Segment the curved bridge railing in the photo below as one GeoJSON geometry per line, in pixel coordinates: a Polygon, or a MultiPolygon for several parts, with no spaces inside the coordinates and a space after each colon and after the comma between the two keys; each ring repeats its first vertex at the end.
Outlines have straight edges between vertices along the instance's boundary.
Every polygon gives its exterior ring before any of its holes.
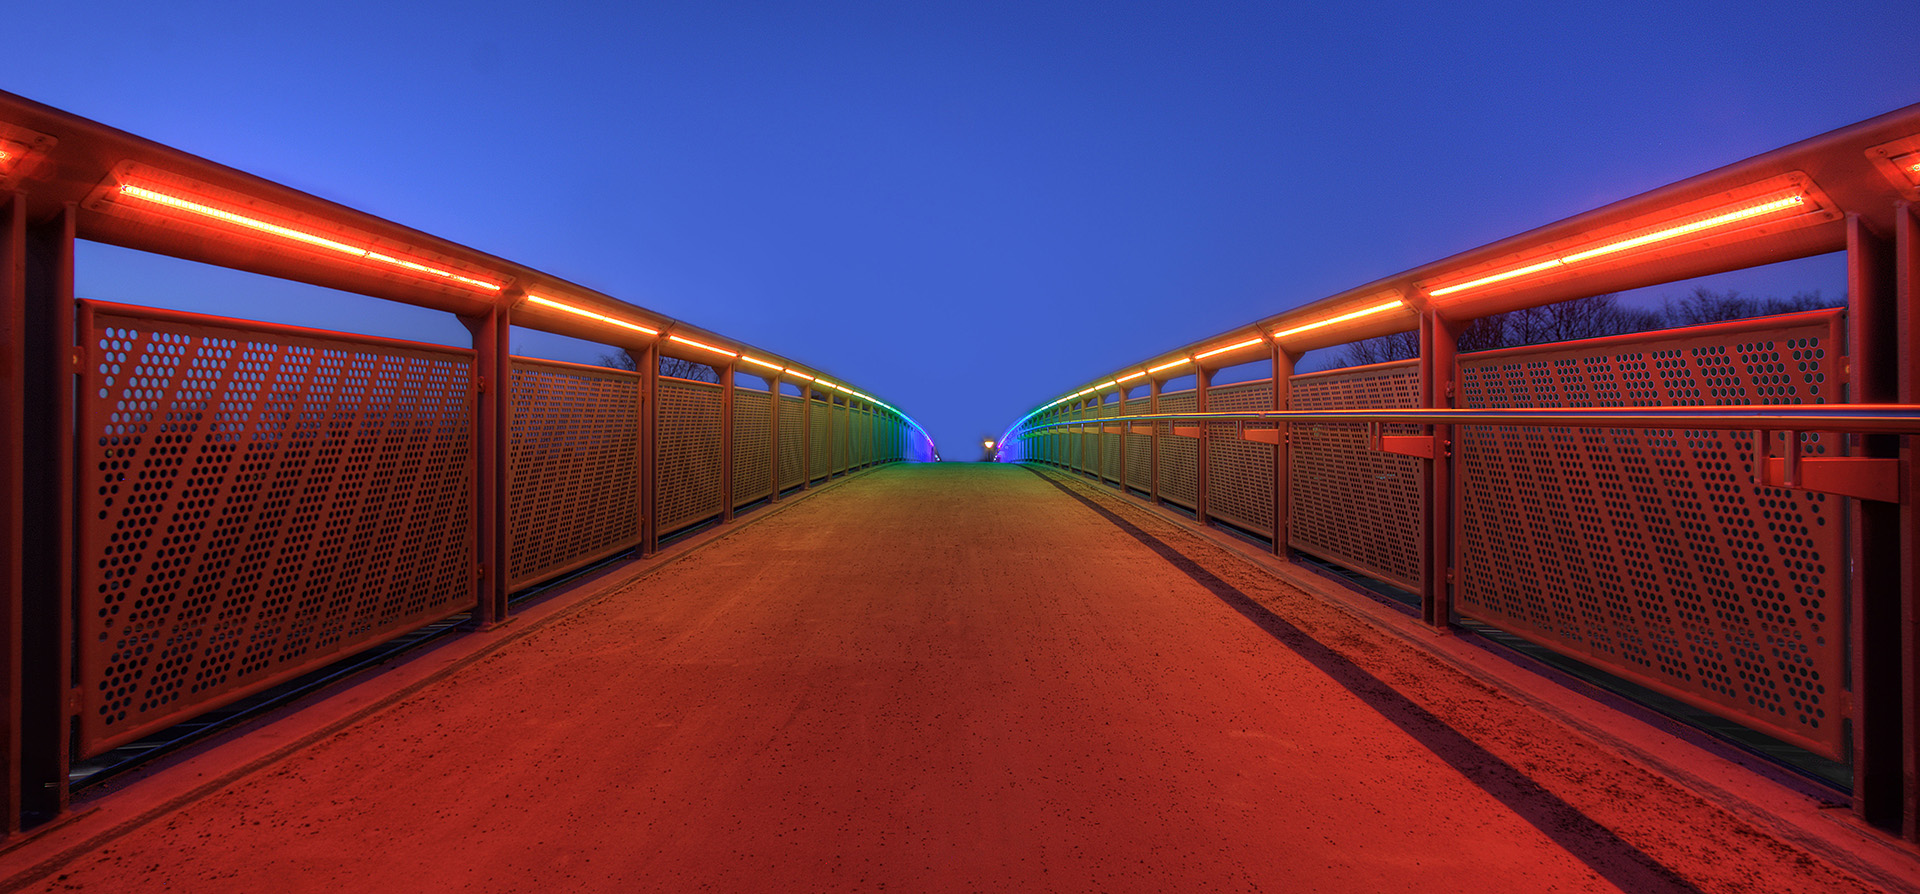
{"type": "Polygon", "coordinates": [[[664,539],[829,480],[889,462],[933,459],[931,439],[901,411],[825,371],[559,279],[7,94],[0,94],[0,418],[0,701],[8,831],[64,810],[70,762],[99,754],[423,626],[466,612],[480,626],[505,619],[509,594],[628,550],[653,552],[664,539]],[[471,347],[456,348],[74,299],[75,240],[91,240],[373,296],[457,315],[472,334],[471,347]],[[637,372],[513,357],[511,327],[539,329],[623,348],[637,372]],[[711,367],[718,383],[662,376],[662,357],[711,367]]]}
{"type": "Polygon", "coordinates": [[[1920,434],[1920,357],[1909,349],[1920,310],[1920,106],[1914,106],[1315,302],[1093,378],[1027,414],[1002,434],[1000,459],[1053,464],[1268,543],[1277,554],[1306,553],[1415,594],[1426,622],[1443,629],[1465,620],[1488,625],[1844,765],[1862,817],[1920,838],[1920,791],[1905,783],[1920,773],[1920,683],[1909,663],[1920,648],[1915,435],[1920,434]],[[1463,354],[1459,336],[1481,317],[1830,252],[1846,252],[1845,308],[1463,354]],[[1305,351],[1417,330],[1414,359],[1307,374],[1295,370],[1305,351]],[[1229,367],[1255,380],[1212,384],[1229,367]]]}

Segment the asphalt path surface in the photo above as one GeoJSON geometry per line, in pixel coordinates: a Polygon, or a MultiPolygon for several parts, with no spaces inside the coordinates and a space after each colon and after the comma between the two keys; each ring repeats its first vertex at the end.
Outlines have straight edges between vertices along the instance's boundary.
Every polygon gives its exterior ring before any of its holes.
{"type": "Polygon", "coordinates": [[[1159,515],[1084,483],[1012,466],[945,464],[884,468],[744,521],[737,530],[548,623],[320,741],[133,826],[32,882],[39,891],[470,891],[1853,891],[1865,888],[1317,596],[1304,593],[1159,515]]]}

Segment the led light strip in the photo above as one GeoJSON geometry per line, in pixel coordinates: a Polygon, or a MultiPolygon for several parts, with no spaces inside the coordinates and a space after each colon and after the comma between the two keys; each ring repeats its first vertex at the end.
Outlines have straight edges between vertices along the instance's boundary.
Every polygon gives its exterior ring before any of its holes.
{"type": "Polygon", "coordinates": [[[668,338],[673,341],[678,342],[730,357],[736,357],[740,355],[730,351],[676,335],[669,335],[668,338]]]}
{"type": "Polygon", "coordinates": [[[784,368],[772,363],[747,355],[741,355],[741,359],[747,362],[777,371],[785,371],[784,368]]]}
{"type": "Polygon", "coordinates": [[[1494,273],[1465,282],[1429,291],[1432,297],[1440,297],[1607,255],[1613,254],[1719,227],[1790,209],[1804,208],[1810,201],[1805,194],[1797,191],[1789,195],[1781,196],[1702,219],[1667,227],[1656,231],[1607,243],[1591,249],[1555,256],[1539,262],[1494,273]]]}
{"type": "Polygon", "coordinates": [[[658,335],[658,331],[650,328],[550,299],[538,295],[528,294],[527,301],[584,317],[641,332],[650,335],[658,335]]]}
{"type": "Polygon", "coordinates": [[[1181,358],[1160,366],[1150,368],[1146,371],[1150,374],[1172,368],[1180,365],[1192,362],[1192,358],[1181,358]]]}
{"type": "Polygon", "coordinates": [[[1195,355],[1194,359],[1197,360],[1223,353],[1259,344],[1262,340],[1259,338],[1255,338],[1244,341],[1240,343],[1216,349],[1195,355]]]}
{"type": "Polygon", "coordinates": [[[132,184],[122,184],[117,191],[122,195],[220,220],[264,233],[299,242],[359,259],[390,265],[425,275],[449,280],[491,291],[501,291],[502,285],[466,276],[444,269],[378,252],[369,247],[360,247],[296,229],[132,184]]]}
{"type": "Polygon", "coordinates": [[[1274,332],[1272,337],[1281,338],[1384,312],[1404,306],[1404,302],[1397,299],[1385,303],[1280,331],[1274,332]]]}

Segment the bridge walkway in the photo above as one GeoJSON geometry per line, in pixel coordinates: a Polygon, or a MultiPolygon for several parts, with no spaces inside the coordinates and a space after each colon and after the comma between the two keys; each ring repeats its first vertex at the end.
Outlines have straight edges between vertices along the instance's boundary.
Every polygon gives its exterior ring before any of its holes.
{"type": "Polygon", "coordinates": [[[1474,678],[1399,632],[1288,583],[1153,511],[1067,477],[1013,466],[940,464],[887,467],[754,516],[694,549],[564,606],[529,612],[464,661],[446,660],[405,688],[238,770],[215,772],[189,758],[152,776],[207,774],[197,788],[98,820],[149,780],[81,806],[72,821],[0,854],[0,870],[31,891],[610,891],[675,890],[1863,891],[1871,887],[1474,678]]]}

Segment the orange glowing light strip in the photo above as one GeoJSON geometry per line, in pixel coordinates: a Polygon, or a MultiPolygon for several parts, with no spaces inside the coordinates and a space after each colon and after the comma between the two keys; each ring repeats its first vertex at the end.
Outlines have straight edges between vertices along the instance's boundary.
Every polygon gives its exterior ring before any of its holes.
{"type": "Polygon", "coordinates": [[[641,332],[650,335],[658,335],[658,331],[653,329],[539,296],[530,294],[526,297],[529,302],[535,303],[599,321],[641,332]]]}
{"type": "Polygon", "coordinates": [[[123,195],[227,222],[267,234],[300,242],[360,259],[395,266],[429,276],[446,279],[492,291],[501,291],[502,285],[465,276],[452,271],[377,252],[368,247],[360,247],[299,230],[131,184],[124,184],[118,190],[123,195]]]}
{"type": "Polygon", "coordinates": [[[1116,384],[1124,382],[1147,375],[1147,371],[1137,371],[1136,372],[1126,376],[1120,377],[1115,380],[1116,384]]]}
{"type": "Polygon", "coordinates": [[[783,371],[784,368],[772,363],[747,355],[741,355],[741,358],[747,362],[778,371],[783,371]]]}
{"type": "Polygon", "coordinates": [[[1237,344],[1231,345],[1196,355],[1193,359],[1197,360],[1234,350],[1255,345],[1261,342],[1261,338],[1254,338],[1237,344]]]}
{"type": "Polygon", "coordinates": [[[676,335],[668,335],[671,340],[730,357],[738,357],[739,355],[730,351],[676,335]]]}
{"type": "Polygon", "coordinates": [[[814,377],[790,369],[786,372],[796,377],[810,381],[817,381],[814,377]]]}
{"type": "Polygon", "coordinates": [[[1380,313],[1403,306],[1403,302],[1398,299],[1385,303],[1336,316],[1273,333],[1273,337],[1280,338],[1333,325],[1355,319],[1380,313]]]}
{"type": "Polygon", "coordinates": [[[1553,257],[1535,263],[1498,272],[1469,281],[1430,291],[1430,296],[1439,297],[1516,278],[1560,266],[1567,266],[1583,261],[1689,235],[1697,232],[1747,220],[1779,211],[1807,206],[1809,199],[1804,193],[1794,193],[1687,223],[1671,226],[1649,233],[1604,244],[1591,249],[1553,257]]]}
{"type": "Polygon", "coordinates": [[[1149,368],[1146,372],[1153,373],[1168,369],[1183,364],[1192,362],[1190,358],[1182,358],[1157,367],[1149,368]]]}

